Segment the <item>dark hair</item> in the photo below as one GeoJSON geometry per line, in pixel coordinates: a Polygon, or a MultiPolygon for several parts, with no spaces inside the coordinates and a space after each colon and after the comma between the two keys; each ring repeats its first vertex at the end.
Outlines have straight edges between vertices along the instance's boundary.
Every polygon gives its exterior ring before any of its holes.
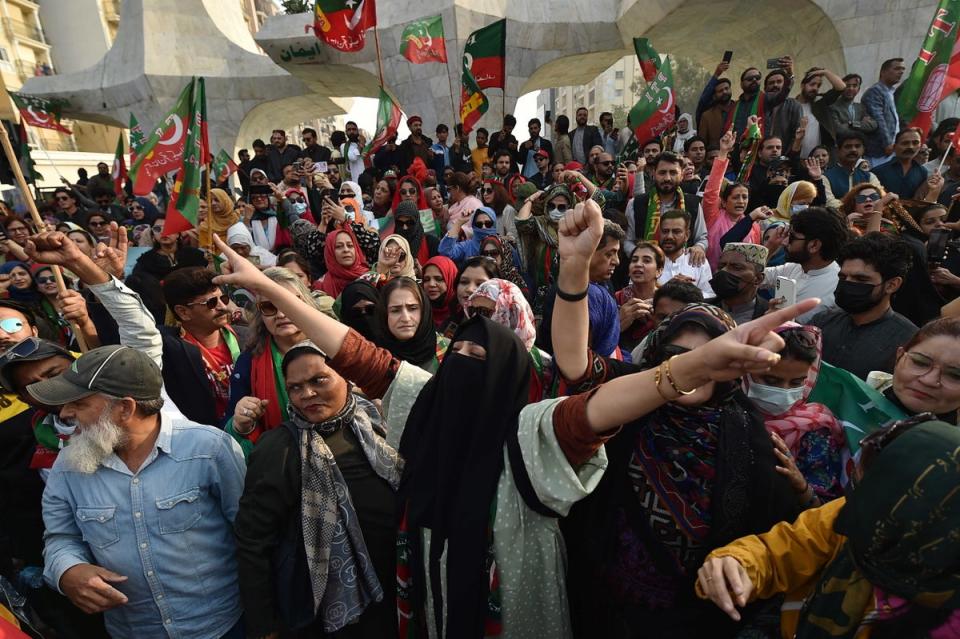
{"type": "Polygon", "coordinates": [[[913,262],[911,249],[905,241],[880,232],[871,232],[844,245],[841,250],[837,261],[841,264],[848,260],[858,259],[871,266],[880,274],[884,281],[897,277],[905,277],[913,262]]]}
{"type": "Polygon", "coordinates": [[[349,125],[354,125],[352,126],[356,127],[358,126],[356,122],[351,120],[352,121],[346,121],[345,123],[345,127],[349,125]]]}
{"type": "Polygon", "coordinates": [[[588,108],[584,106],[581,106],[576,109],[575,113],[579,113],[580,110],[583,110],[588,112],[589,115],[589,110],[588,108]]]}
{"type": "MultiPolygon", "coordinates": [[[[956,317],[942,317],[933,320],[922,326],[914,335],[903,347],[904,351],[908,351],[920,343],[928,339],[939,336],[945,336],[960,340],[960,318],[956,317]]],[[[8,305],[0,302],[0,306],[8,305]]]]}
{"type": "Polygon", "coordinates": [[[0,299],[0,308],[6,308],[20,313],[27,321],[28,326],[33,327],[37,327],[38,325],[36,316],[33,310],[27,305],[8,299],[0,299]]]}
{"type": "Polygon", "coordinates": [[[318,137],[317,132],[313,128],[307,127],[302,130],[301,135],[311,134],[315,137],[318,137]]]}
{"type": "Polygon", "coordinates": [[[830,149],[825,145],[821,144],[816,146],[812,149],[808,155],[811,159],[814,153],[814,152],[818,150],[819,149],[825,150],[827,152],[828,156],[831,154],[830,149]]]}
{"type": "Polygon", "coordinates": [[[751,71],[759,71],[759,69],[755,67],[748,67],[741,73],[740,77],[740,81],[743,81],[747,73],[751,71]]]}
{"type": "Polygon", "coordinates": [[[725,78],[720,78],[716,81],[715,86],[715,88],[720,85],[723,84],[732,85],[731,79],[723,77],[725,78]]]}
{"type": "Polygon", "coordinates": [[[680,157],[674,152],[668,150],[666,151],[661,151],[653,160],[651,163],[655,171],[660,163],[664,162],[674,164],[682,165],[680,157]]]}
{"type": "Polygon", "coordinates": [[[435,130],[436,133],[445,132],[449,132],[449,127],[445,124],[442,123],[438,124],[435,130]]]}
{"type": "Polygon", "coordinates": [[[654,255],[655,262],[658,270],[662,270],[665,265],[665,255],[662,249],[655,243],[647,241],[639,241],[629,255],[629,259],[632,260],[635,253],[639,250],[650,250],[654,255]]]}
{"type": "Polygon", "coordinates": [[[487,185],[491,186],[493,193],[493,202],[491,206],[495,212],[498,218],[502,215],[505,208],[510,202],[510,195],[504,185],[500,182],[491,180],[484,183],[485,187],[487,185]]]}
{"type": "Polygon", "coordinates": [[[503,118],[503,125],[508,126],[515,127],[517,122],[515,117],[511,114],[507,113],[503,118]]]}
{"type": "Polygon", "coordinates": [[[685,281],[676,279],[672,279],[656,289],[653,299],[653,304],[655,307],[659,300],[665,297],[669,299],[687,304],[702,302],[704,301],[703,293],[697,286],[692,283],[685,281]]]}
{"type": "Polygon", "coordinates": [[[252,143],[252,148],[256,149],[259,148],[265,148],[266,146],[265,142],[261,139],[257,138],[259,139],[255,139],[252,143]]]}
{"type": "Polygon", "coordinates": [[[478,134],[482,133],[485,135],[489,136],[489,133],[487,129],[483,127],[481,127],[476,130],[476,134],[478,134]]]}
{"type": "Polygon", "coordinates": [[[554,125],[554,129],[556,134],[567,134],[569,131],[569,118],[565,115],[559,115],[556,119],[554,125]]]}
{"type": "Polygon", "coordinates": [[[698,135],[694,135],[686,140],[684,143],[684,153],[688,153],[691,147],[694,143],[699,142],[703,143],[706,150],[706,141],[702,137],[698,135]]]}
{"type": "Polygon", "coordinates": [[[451,176],[446,179],[446,183],[447,187],[456,187],[466,193],[471,193],[476,190],[474,182],[467,173],[456,171],[451,176]]]}
{"type": "Polygon", "coordinates": [[[53,193],[54,199],[58,194],[63,193],[76,200],[77,198],[74,192],[68,188],[62,187],[57,187],[53,193]]]}
{"type": "Polygon", "coordinates": [[[539,118],[536,117],[532,118],[528,121],[528,127],[534,124],[538,126],[542,126],[542,124],[539,118]]]}
{"type": "Polygon", "coordinates": [[[506,156],[510,158],[512,163],[513,157],[512,153],[508,149],[500,149],[496,151],[493,157],[493,162],[495,165],[497,161],[501,156],[506,156]]]}
{"type": "Polygon", "coordinates": [[[307,345],[295,345],[282,357],[281,370],[284,379],[286,379],[288,367],[295,361],[302,357],[312,355],[324,358],[325,362],[329,362],[329,358],[321,351],[307,345]]]}
{"type": "Polygon", "coordinates": [[[671,219],[682,219],[685,223],[688,230],[691,229],[692,221],[692,217],[686,210],[680,209],[673,209],[663,213],[660,219],[661,225],[663,221],[671,219]]]}
{"type": "Polygon", "coordinates": [[[848,237],[848,232],[844,221],[836,214],[822,207],[810,207],[795,214],[791,220],[791,228],[805,236],[807,240],[817,240],[821,242],[820,256],[828,262],[836,260],[848,237]]]}
{"type": "Polygon", "coordinates": [[[277,128],[279,129],[273,129],[271,133],[271,135],[276,133],[280,133],[282,135],[286,136],[286,134],[285,130],[281,129],[277,128]]]}
{"type": "Polygon", "coordinates": [[[921,139],[921,144],[923,141],[923,135],[921,129],[914,127],[905,127],[897,132],[895,136],[894,143],[897,143],[902,136],[909,133],[916,133],[921,139]]]}
{"type": "Polygon", "coordinates": [[[662,150],[663,148],[662,140],[659,138],[650,138],[643,143],[640,147],[641,150],[645,149],[648,146],[655,144],[662,150]]]}
{"type": "Polygon", "coordinates": [[[95,200],[100,197],[108,196],[113,199],[117,198],[115,193],[112,189],[102,188],[104,187],[99,187],[92,190],[90,194],[91,199],[95,200]]]}
{"type": "Polygon", "coordinates": [[[28,232],[32,233],[33,231],[29,222],[21,216],[14,213],[10,213],[2,223],[3,230],[6,232],[10,224],[14,222],[18,222],[22,224],[27,228],[28,232]]]}
{"type": "Polygon", "coordinates": [[[861,132],[856,130],[848,129],[847,131],[840,133],[837,137],[836,145],[838,149],[847,141],[852,139],[860,141],[864,146],[866,143],[866,136],[861,132]]]}
{"type": "Polygon", "coordinates": [[[896,58],[891,58],[884,61],[881,65],[880,71],[882,72],[886,71],[897,63],[899,62],[903,62],[903,58],[898,57],[896,58]]]}
{"type": "Polygon", "coordinates": [[[759,148],[762,149],[767,142],[774,139],[778,140],[782,143],[782,137],[778,135],[767,135],[762,138],[759,144],[759,148]]]}
{"type": "Polygon", "coordinates": [[[606,111],[601,113],[600,114],[597,119],[602,121],[605,117],[609,117],[612,121],[613,117],[613,116],[611,112],[606,111]]]}
{"type": "Polygon", "coordinates": [[[850,73],[842,77],[842,81],[845,83],[853,79],[857,79],[862,86],[862,76],[856,73],[850,73]]]}
{"type": "Polygon", "coordinates": [[[740,182],[728,182],[723,188],[720,195],[722,201],[724,201],[730,197],[735,189],[739,188],[743,188],[747,190],[749,195],[749,187],[747,184],[740,182]]]}
{"type": "Polygon", "coordinates": [[[175,306],[186,304],[192,299],[218,288],[213,279],[217,275],[202,266],[181,268],[173,271],[161,282],[163,293],[169,308],[176,317],[175,306]]]}
{"type": "Polygon", "coordinates": [[[783,69],[774,69],[768,72],[764,79],[764,84],[771,78],[777,76],[782,76],[785,80],[787,76],[786,73],[783,69]]]}
{"type": "Polygon", "coordinates": [[[626,236],[626,234],[621,226],[615,222],[605,218],[604,222],[602,235],[596,250],[599,250],[607,244],[610,239],[612,239],[622,243],[626,236]]]}
{"type": "Polygon", "coordinates": [[[346,142],[346,135],[343,131],[335,130],[330,134],[330,140],[332,145],[338,148],[346,142]]]}
{"type": "MultiPolygon", "coordinates": [[[[376,303],[376,311],[377,321],[382,331],[388,332],[387,316],[388,316],[389,297],[396,289],[404,289],[413,292],[419,301],[421,308],[431,303],[422,288],[414,279],[404,276],[400,276],[389,280],[384,284],[376,303]]],[[[425,320],[425,317],[421,316],[421,322],[425,320]]]]}
{"type": "Polygon", "coordinates": [[[459,281],[466,269],[477,267],[482,268],[491,279],[500,278],[500,270],[495,260],[486,256],[478,255],[466,259],[458,271],[453,285],[458,287],[459,281]]]}
{"type": "Polygon", "coordinates": [[[798,360],[806,363],[811,364],[816,360],[818,354],[817,350],[816,343],[809,339],[809,332],[800,327],[792,327],[777,333],[784,340],[785,344],[784,348],[780,351],[781,357],[798,360]]]}
{"type": "Polygon", "coordinates": [[[238,156],[244,154],[249,154],[249,150],[245,148],[241,148],[238,152],[238,156]]]}
{"type": "Polygon", "coordinates": [[[309,262],[302,256],[294,250],[292,249],[283,252],[277,257],[276,266],[283,267],[290,263],[295,263],[306,273],[308,277],[312,282],[313,278],[309,262]]]}

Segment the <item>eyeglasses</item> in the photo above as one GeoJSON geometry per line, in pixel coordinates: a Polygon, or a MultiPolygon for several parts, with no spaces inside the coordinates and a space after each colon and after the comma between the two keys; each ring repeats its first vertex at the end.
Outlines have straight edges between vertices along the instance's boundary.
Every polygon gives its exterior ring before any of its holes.
{"type": "Polygon", "coordinates": [[[262,316],[267,317],[271,317],[276,316],[279,310],[274,303],[268,300],[259,301],[256,305],[258,310],[262,316]]]}
{"type": "Polygon", "coordinates": [[[70,199],[72,199],[68,196],[58,196],[54,199],[57,201],[66,201],[70,199]]]}
{"type": "Polygon", "coordinates": [[[230,300],[229,296],[225,294],[219,294],[202,301],[188,303],[184,306],[203,305],[209,310],[213,310],[218,306],[218,302],[227,305],[230,300]]]}
{"type": "Polygon", "coordinates": [[[482,193],[485,194],[492,194],[493,192],[493,188],[491,187],[485,187],[482,189],[482,193]]]}
{"type": "Polygon", "coordinates": [[[485,250],[480,254],[484,256],[493,259],[499,258],[501,255],[501,251],[497,249],[493,249],[491,250],[485,250]]]}
{"type": "Polygon", "coordinates": [[[860,462],[860,467],[865,470],[886,446],[901,435],[917,425],[927,422],[937,420],[937,416],[930,412],[924,412],[913,416],[887,424],[861,439],[859,443],[861,449],[860,462]]]}
{"type": "Polygon", "coordinates": [[[98,227],[107,226],[109,222],[103,221],[99,222],[95,221],[89,221],[87,226],[94,227],[98,227]]]}
{"type": "Polygon", "coordinates": [[[568,210],[569,206],[565,204],[559,204],[554,207],[558,213],[564,213],[568,210]]]}
{"type": "Polygon", "coordinates": [[[355,197],[356,196],[352,193],[348,192],[343,192],[338,195],[340,200],[346,199],[350,199],[355,197]]]}
{"type": "MultiPolygon", "coordinates": [[[[290,202],[295,203],[303,203],[305,202],[304,198],[295,196],[294,197],[290,197],[288,198],[290,202]]],[[[344,196],[341,196],[341,200],[342,198],[344,196]]]]}
{"type": "Polygon", "coordinates": [[[403,195],[417,195],[417,192],[418,193],[416,189],[400,189],[400,194],[403,195]]]}
{"type": "Polygon", "coordinates": [[[855,199],[856,203],[874,202],[881,199],[880,193],[875,192],[867,195],[863,194],[856,194],[855,199]]]}
{"type": "Polygon", "coordinates": [[[40,285],[54,283],[57,279],[53,276],[43,276],[35,278],[36,283],[40,285]]]}
{"type": "Polygon", "coordinates": [[[953,366],[946,366],[937,362],[932,358],[922,353],[914,351],[909,351],[905,353],[906,358],[905,365],[907,371],[912,374],[919,376],[925,375],[934,368],[938,368],[940,372],[940,383],[955,388],[960,387],[960,368],[953,366]]]}
{"type": "Polygon", "coordinates": [[[395,225],[398,229],[406,229],[415,227],[415,221],[411,219],[405,219],[401,220],[396,220],[395,225]]]}
{"type": "Polygon", "coordinates": [[[746,81],[758,81],[760,80],[762,76],[758,75],[754,76],[755,75],[751,75],[749,76],[745,76],[744,79],[746,81]]]}
{"type": "MultiPolygon", "coordinates": [[[[23,329],[24,323],[22,320],[14,318],[7,318],[0,321],[0,329],[1,329],[8,334],[14,334],[23,329]]],[[[36,351],[36,348],[32,349],[36,351]]]]}
{"type": "Polygon", "coordinates": [[[480,316],[488,318],[488,319],[492,317],[495,309],[487,307],[481,306],[469,306],[466,310],[466,315],[469,317],[480,316]]]}
{"type": "Polygon", "coordinates": [[[139,210],[143,210],[142,206],[138,204],[132,204],[134,205],[130,205],[127,207],[128,211],[139,210]]]}
{"type": "Polygon", "coordinates": [[[807,241],[807,237],[802,237],[792,232],[790,232],[788,236],[789,242],[792,242],[796,240],[803,241],[807,241]]]}
{"type": "Polygon", "coordinates": [[[550,158],[543,156],[538,155],[534,157],[536,161],[546,161],[550,158]]]}
{"type": "Polygon", "coordinates": [[[495,223],[491,220],[484,221],[475,221],[473,224],[474,227],[479,228],[493,228],[495,223]]]}

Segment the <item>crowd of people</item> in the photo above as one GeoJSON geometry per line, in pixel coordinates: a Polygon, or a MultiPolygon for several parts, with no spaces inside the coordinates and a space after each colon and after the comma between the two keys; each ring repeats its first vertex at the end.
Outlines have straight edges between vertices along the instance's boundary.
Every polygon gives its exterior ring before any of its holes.
{"type": "Polygon", "coordinates": [[[878,82],[861,93],[862,77],[813,67],[796,79],[791,57],[765,75],[751,66],[740,75],[738,97],[722,61],[696,104],[664,137],[641,141],[606,112],[591,126],[588,108],[555,117],[549,141],[535,117],[520,143],[510,114],[493,133],[437,123],[431,140],[417,115],[407,118],[410,135],[364,157],[365,138],[351,121],[324,146],[311,128],[297,146],[279,129],[240,153],[236,189],[226,180],[203,195],[197,228],[165,235],[166,184],[146,197],[118,197],[106,163],[39,203],[46,227],[3,209],[0,276],[0,590],[24,634],[48,638],[554,637],[632,639],[646,637],[960,637],[960,505],[953,501],[960,472],[960,263],[959,156],[948,151],[959,120],[942,119],[929,137],[899,121],[893,95],[905,69],[902,58],[883,62],[878,82]],[[841,381],[861,403],[854,414],[835,399],[841,381]]]}

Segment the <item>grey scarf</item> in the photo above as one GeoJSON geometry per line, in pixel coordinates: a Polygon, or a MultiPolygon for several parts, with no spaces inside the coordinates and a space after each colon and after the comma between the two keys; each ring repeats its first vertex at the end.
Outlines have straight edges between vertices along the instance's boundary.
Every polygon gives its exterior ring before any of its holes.
{"type": "Polygon", "coordinates": [[[382,601],[383,591],[373,567],[358,523],[347,485],[323,437],[345,427],[351,427],[374,472],[396,490],[402,471],[402,461],[397,452],[384,441],[380,414],[371,403],[349,392],[346,405],[336,416],[320,424],[310,423],[290,405],[289,410],[291,422],[299,429],[302,487],[301,523],[314,600],[315,613],[319,613],[325,632],[334,632],[355,621],[370,603],[382,601]]]}

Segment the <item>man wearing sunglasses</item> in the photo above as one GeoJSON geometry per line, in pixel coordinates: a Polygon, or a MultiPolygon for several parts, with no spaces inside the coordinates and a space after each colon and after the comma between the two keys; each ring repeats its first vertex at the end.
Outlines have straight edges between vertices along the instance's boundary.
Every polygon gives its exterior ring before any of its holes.
{"type": "Polygon", "coordinates": [[[869,183],[875,187],[879,193],[881,189],[880,181],[871,171],[863,169],[860,165],[865,151],[865,135],[858,131],[849,131],[838,136],[837,143],[836,163],[826,169],[823,173],[830,185],[833,197],[832,201],[828,200],[827,204],[838,208],[840,204],[839,200],[856,185],[863,183],[869,183]]]}
{"type": "Polygon", "coordinates": [[[67,222],[73,222],[85,227],[86,217],[89,212],[79,207],[77,195],[72,191],[63,187],[58,187],[54,192],[53,198],[57,208],[55,215],[59,220],[67,222]]]}
{"type": "Polygon", "coordinates": [[[772,132],[772,122],[771,117],[775,108],[781,105],[789,96],[794,77],[793,70],[793,59],[789,56],[784,56],[779,59],[780,68],[784,71],[785,77],[782,87],[776,92],[761,93],[761,83],[762,75],[759,69],[752,67],[747,68],[741,75],[740,82],[742,93],[735,105],[729,120],[725,125],[725,129],[733,128],[738,140],[747,126],[747,120],[751,114],[761,115],[761,132],[772,132]]]}

